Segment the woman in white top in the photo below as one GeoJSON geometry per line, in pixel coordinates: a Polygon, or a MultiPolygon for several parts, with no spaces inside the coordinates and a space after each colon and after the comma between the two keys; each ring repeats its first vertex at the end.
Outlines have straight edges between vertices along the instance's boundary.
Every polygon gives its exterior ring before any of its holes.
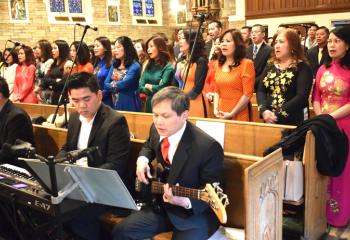
{"type": "Polygon", "coordinates": [[[1,68],[1,76],[5,78],[9,86],[10,94],[10,98],[11,100],[11,95],[13,91],[14,82],[15,76],[16,68],[18,64],[18,57],[16,49],[11,52],[12,48],[6,48],[4,51],[4,56],[3,54],[4,62],[4,63],[2,67],[1,68]]]}

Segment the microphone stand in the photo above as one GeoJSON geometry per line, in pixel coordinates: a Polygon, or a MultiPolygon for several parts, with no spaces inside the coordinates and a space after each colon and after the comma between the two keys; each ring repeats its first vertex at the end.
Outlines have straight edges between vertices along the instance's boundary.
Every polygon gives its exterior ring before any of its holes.
{"type": "Polygon", "coordinates": [[[83,33],[80,40],[78,47],[76,51],[76,54],[73,61],[72,68],[71,68],[66,80],[63,88],[60,94],[59,98],[54,115],[52,119],[51,123],[54,124],[58,113],[59,108],[63,103],[64,107],[65,123],[64,125],[67,126],[68,121],[67,118],[67,105],[68,101],[67,85],[71,77],[72,72],[74,67],[76,64],[77,56],[81,47],[82,43],[87,31],[88,27],[89,26],[85,26],[84,29],[83,33]]]}
{"type": "MultiPolygon", "coordinates": [[[[203,13],[198,19],[199,23],[197,32],[196,33],[193,45],[190,52],[190,56],[188,60],[188,63],[187,68],[185,74],[185,78],[184,83],[182,89],[182,91],[185,87],[188,77],[190,67],[192,60],[193,57],[192,56],[195,48],[197,44],[198,36],[200,33],[201,35],[201,29],[205,19],[205,15],[203,13]]],[[[189,44],[190,42],[191,34],[191,30],[190,28],[189,39],[189,44]]],[[[192,27],[192,24],[191,25],[192,27]]]]}

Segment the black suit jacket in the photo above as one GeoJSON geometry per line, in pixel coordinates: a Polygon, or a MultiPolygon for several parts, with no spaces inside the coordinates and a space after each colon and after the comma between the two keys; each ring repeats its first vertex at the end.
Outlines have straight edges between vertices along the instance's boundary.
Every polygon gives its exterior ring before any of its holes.
{"type": "MultiPolygon", "coordinates": [[[[102,103],[95,117],[88,141],[88,147],[98,146],[103,157],[98,157],[98,154],[94,154],[94,158],[88,161],[88,166],[92,167],[116,170],[122,179],[125,180],[125,179],[129,157],[130,141],[130,135],[127,122],[124,116],[102,103]]],[[[57,157],[63,157],[69,151],[76,150],[81,126],[78,113],[74,112],[70,117],[68,125],[68,131],[66,143],[62,148],[57,157]]]]}
{"type": "Polygon", "coordinates": [[[254,61],[255,77],[255,83],[254,88],[256,92],[258,85],[261,80],[261,79],[263,76],[263,72],[267,63],[267,62],[270,57],[272,49],[270,46],[264,43],[263,42],[257,54],[255,59],[253,60],[253,52],[254,44],[249,45],[247,49],[247,57],[250,59],[254,61]]]}
{"type": "Polygon", "coordinates": [[[209,57],[211,49],[213,45],[213,40],[211,40],[205,43],[205,53],[209,60],[211,59],[209,59],[210,55],[209,57]]]}
{"type": "Polygon", "coordinates": [[[3,143],[7,143],[12,145],[15,143],[16,139],[20,139],[27,142],[34,144],[34,138],[31,120],[27,113],[13,104],[9,99],[0,113],[0,163],[8,163],[18,165],[16,158],[10,155],[2,148],[3,143]]]}
{"type": "MultiPolygon", "coordinates": [[[[222,182],[223,170],[223,150],[220,144],[201,130],[188,121],[186,128],[175,153],[170,170],[167,183],[172,184],[179,183],[180,186],[199,189],[204,187],[206,183],[222,182]]],[[[214,213],[207,204],[199,200],[190,199],[193,208],[188,210],[181,207],[169,204],[165,204],[165,209],[170,220],[175,227],[180,230],[185,230],[198,227],[200,221],[210,221],[217,224],[217,219],[214,213]]],[[[151,160],[156,158],[159,163],[164,163],[162,155],[160,151],[160,137],[153,124],[151,128],[149,138],[140,152],[140,156],[144,156],[151,160]]],[[[213,223],[213,227],[218,226],[213,223]]]]}
{"type": "Polygon", "coordinates": [[[320,47],[316,46],[312,48],[307,51],[307,58],[310,64],[311,69],[313,74],[313,78],[317,77],[316,76],[316,74],[320,66],[321,66],[326,63],[325,62],[330,60],[330,57],[329,57],[327,45],[323,48],[322,53],[322,57],[320,63],[318,63],[318,56],[319,48],[320,47]]]}

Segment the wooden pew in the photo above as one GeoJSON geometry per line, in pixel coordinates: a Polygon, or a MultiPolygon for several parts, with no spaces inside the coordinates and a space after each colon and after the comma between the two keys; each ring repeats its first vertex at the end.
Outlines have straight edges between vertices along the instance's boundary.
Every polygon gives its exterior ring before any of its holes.
{"type": "MultiPolygon", "coordinates": [[[[281,131],[285,129],[290,129],[294,127],[288,126],[254,123],[206,119],[190,118],[190,121],[195,122],[195,120],[225,122],[225,141],[224,146],[225,152],[229,152],[257,156],[261,156],[264,150],[280,140],[281,136],[281,131]]],[[[311,239],[315,239],[326,230],[326,221],[324,213],[324,208],[326,193],[326,184],[324,184],[327,180],[318,174],[316,168],[311,164],[315,164],[314,149],[314,140],[307,139],[305,146],[304,162],[305,170],[305,218],[304,237],[311,239]]],[[[139,139],[147,139],[149,127],[152,123],[152,118],[151,114],[141,113],[123,112],[128,121],[130,131],[139,139]]],[[[25,109],[28,109],[26,104],[18,104],[25,109]]],[[[31,111],[40,112],[32,106],[31,111]]],[[[37,104],[35,108],[39,108],[37,104]]],[[[32,115],[30,111],[28,112],[32,115]]],[[[50,110],[45,111],[49,112],[50,110]]]]}
{"type": "MultiPolygon", "coordinates": [[[[246,122],[212,119],[207,119],[190,117],[190,121],[194,123],[198,120],[204,121],[219,122],[225,123],[225,139],[224,148],[226,152],[239,153],[251,155],[262,156],[262,154],[267,147],[272,145],[280,140],[281,136],[281,131],[285,129],[292,129],[292,126],[283,125],[261,124],[246,122]]],[[[147,139],[149,134],[149,130],[152,123],[152,115],[148,113],[125,112],[119,111],[125,116],[127,120],[130,132],[133,134],[135,139],[147,139]]],[[[40,116],[47,117],[55,111],[55,106],[49,105],[28,104],[22,103],[17,103],[15,104],[25,110],[32,118],[40,116]]],[[[68,112],[73,113],[75,108],[68,107],[68,112]]],[[[62,106],[59,111],[63,111],[62,106]]]]}
{"type": "MultiPolygon", "coordinates": [[[[241,154],[225,153],[224,168],[225,184],[225,192],[231,200],[231,204],[227,207],[228,221],[226,225],[229,227],[244,228],[250,224],[249,228],[245,229],[246,239],[263,239],[258,236],[264,236],[266,229],[278,239],[282,239],[282,215],[283,183],[283,167],[281,149],[265,157],[259,157],[241,154]],[[262,220],[263,228],[258,224],[251,224],[262,220]],[[271,218],[271,211],[277,215],[271,218]],[[263,189],[264,195],[260,195],[263,189]],[[272,180],[274,184],[270,184],[272,180]]],[[[43,127],[38,125],[34,125],[34,131],[38,154],[46,156],[45,154],[55,155],[64,143],[67,132],[68,131],[64,129],[43,127]],[[50,139],[50,145],[47,145],[47,139],[50,139]],[[47,146],[44,148],[39,146],[47,146]]],[[[132,161],[136,161],[138,151],[144,140],[132,139],[132,161]]]]}
{"type": "MultiPolygon", "coordinates": [[[[33,118],[41,116],[45,118],[48,118],[50,114],[54,113],[56,109],[56,106],[50,105],[36,104],[16,103],[15,104],[19,106],[27,112],[30,113],[32,118],[33,118]]],[[[263,123],[263,119],[260,118],[260,115],[258,110],[258,106],[256,102],[255,103],[253,102],[251,106],[252,107],[251,112],[251,118],[252,116],[251,122],[258,122],[263,123]]],[[[312,107],[309,108],[310,113],[310,117],[316,116],[312,107]]],[[[75,111],[76,110],[72,107],[67,107],[67,110],[69,114],[75,111]]],[[[59,115],[63,115],[64,110],[62,106],[59,109],[59,115]]],[[[128,113],[132,113],[130,112],[125,112],[128,113]]],[[[139,114],[143,114],[141,113],[136,113],[139,114]]],[[[144,114],[148,115],[147,113],[144,114]]]]}

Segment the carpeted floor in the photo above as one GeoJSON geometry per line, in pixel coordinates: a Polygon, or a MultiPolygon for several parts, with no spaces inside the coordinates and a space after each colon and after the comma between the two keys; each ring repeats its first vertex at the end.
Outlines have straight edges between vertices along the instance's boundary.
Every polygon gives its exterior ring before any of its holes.
{"type": "Polygon", "coordinates": [[[332,227],[331,226],[330,231],[326,239],[325,237],[325,240],[331,240],[336,239],[343,240],[348,239],[350,240],[350,222],[346,228],[338,228],[332,227]]]}

